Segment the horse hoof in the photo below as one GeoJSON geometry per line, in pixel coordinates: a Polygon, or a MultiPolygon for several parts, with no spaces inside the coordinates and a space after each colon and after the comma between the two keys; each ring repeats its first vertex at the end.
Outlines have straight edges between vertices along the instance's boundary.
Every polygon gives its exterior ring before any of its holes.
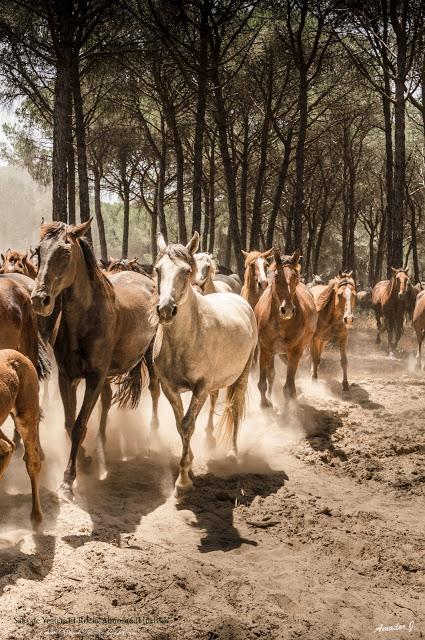
{"type": "Polygon", "coordinates": [[[270,408],[273,406],[271,401],[267,399],[263,400],[261,400],[260,407],[265,409],[270,408]]]}
{"type": "Polygon", "coordinates": [[[42,531],[42,523],[43,517],[41,512],[33,514],[31,514],[31,522],[32,530],[36,533],[41,533],[42,531]]]}
{"type": "Polygon", "coordinates": [[[174,497],[177,499],[181,499],[188,495],[191,491],[193,487],[193,484],[191,480],[189,480],[186,483],[176,482],[174,492],[174,497]]]}
{"type": "Polygon", "coordinates": [[[342,382],[342,390],[345,391],[349,391],[349,386],[348,382],[344,382],[343,384],[342,382]]]}
{"type": "Polygon", "coordinates": [[[227,453],[226,458],[229,461],[236,463],[237,461],[237,452],[233,449],[227,453]]]}
{"type": "Polygon", "coordinates": [[[80,466],[83,471],[88,471],[91,467],[93,460],[91,456],[82,455],[79,461],[80,462],[80,466]]]}
{"type": "Polygon", "coordinates": [[[108,476],[108,472],[109,471],[105,470],[99,473],[99,480],[102,481],[106,480],[108,476]]]}
{"type": "Polygon", "coordinates": [[[69,484],[65,483],[61,483],[63,484],[59,487],[58,494],[59,497],[66,502],[72,502],[74,501],[74,497],[72,488],[69,484]]]}

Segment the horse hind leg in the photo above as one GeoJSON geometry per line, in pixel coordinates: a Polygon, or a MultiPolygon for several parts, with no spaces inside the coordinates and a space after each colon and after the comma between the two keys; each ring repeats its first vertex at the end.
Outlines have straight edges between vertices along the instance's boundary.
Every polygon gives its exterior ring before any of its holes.
{"type": "Polygon", "coordinates": [[[251,365],[251,358],[250,358],[240,376],[232,386],[228,387],[226,397],[225,409],[217,428],[220,434],[220,438],[230,449],[227,455],[236,459],[238,453],[237,444],[240,426],[244,416],[245,412],[246,395],[248,382],[249,372],[251,365]]]}
{"type": "Polygon", "coordinates": [[[161,390],[159,379],[155,371],[153,363],[153,347],[154,341],[152,341],[146,353],[145,358],[149,376],[149,389],[152,401],[152,414],[150,426],[150,431],[151,435],[156,434],[159,428],[158,407],[161,390]]]}
{"type": "Polygon", "coordinates": [[[106,430],[108,415],[112,400],[112,391],[110,382],[105,382],[104,386],[103,386],[100,399],[101,401],[101,411],[99,428],[96,440],[96,447],[99,470],[99,480],[105,480],[108,474],[106,463],[105,447],[106,445],[106,430]]]}
{"type": "Polygon", "coordinates": [[[260,406],[263,408],[268,408],[272,406],[271,400],[269,399],[268,395],[271,396],[271,388],[268,389],[268,380],[273,380],[275,376],[270,373],[270,369],[274,369],[273,355],[263,349],[260,349],[260,373],[258,385],[259,390],[261,395],[261,399],[260,406]],[[267,391],[269,392],[267,396],[267,391]]]}
{"type": "Polygon", "coordinates": [[[216,446],[216,440],[214,436],[214,421],[215,409],[219,393],[218,389],[217,391],[210,392],[210,406],[207,425],[206,430],[206,434],[207,448],[210,450],[214,450],[216,446]]]}
{"type": "Polygon", "coordinates": [[[14,451],[15,447],[14,443],[7,438],[0,429],[0,482],[4,475],[7,468],[9,464],[14,451]]]}
{"type": "Polygon", "coordinates": [[[189,407],[182,421],[181,426],[180,433],[182,440],[182,454],[179,467],[179,475],[175,484],[175,493],[176,497],[180,497],[189,491],[193,485],[191,477],[192,475],[192,468],[193,454],[191,450],[190,443],[195,427],[196,419],[208,395],[204,388],[200,387],[194,389],[189,407]]]}

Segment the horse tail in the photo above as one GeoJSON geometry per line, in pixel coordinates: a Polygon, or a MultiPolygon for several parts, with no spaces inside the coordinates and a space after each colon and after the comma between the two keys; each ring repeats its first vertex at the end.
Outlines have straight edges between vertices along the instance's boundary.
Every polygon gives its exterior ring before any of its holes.
{"type": "Polygon", "coordinates": [[[247,386],[249,373],[254,352],[252,352],[239,378],[230,386],[226,389],[226,398],[223,413],[215,428],[215,432],[218,442],[222,443],[227,449],[232,448],[236,453],[237,440],[240,426],[245,417],[247,394],[247,386]]]}
{"type": "Polygon", "coordinates": [[[38,333],[38,351],[37,356],[36,369],[39,380],[44,380],[48,378],[50,374],[51,370],[51,365],[50,360],[46,346],[40,335],[38,333]]]}
{"type": "Polygon", "coordinates": [[[142,392],[149,382],[149,374],[145,359],[144,357],[138,364],[125,374],[117,379],[118,389],[114,394],[112,400],[112,404],[117,404],[119,409],[130,408],[134,409],[138,406],[142,392]]]}

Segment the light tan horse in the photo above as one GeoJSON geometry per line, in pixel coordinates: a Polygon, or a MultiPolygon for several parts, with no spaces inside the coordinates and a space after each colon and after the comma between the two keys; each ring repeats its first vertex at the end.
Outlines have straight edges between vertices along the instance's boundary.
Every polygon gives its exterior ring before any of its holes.
{"type": "Polygon", "coordinates": [[[345,392],[350,388],[347,377],[347,351],[348,329],[353,323],[353,313],[356,301],[356,286],[351,272],[342,272],[326,285],[314,285],[310,290],[313,296],[318,314],[318,324],[311,345],[312,367],[312,379],[317,379],[317,374],[323,348],[330,339],[334,338],[339,342],[341,362],[343,373],[342,387],[345,392]]]}
{"type": "Polygon", "coordinates": [[[191,474],[193,456],[190,445],[196,419],[208,395],[222,388],[227,389],[225,410],[220,425],[224,441],[231,446],[231,454],[236,455],[238,430],[244,414],[245,398],[251,361],[257,340],[257,329],[253,311],[243,298],[233,293],[220,293],[202,296],[192,286],[196,278],[196,263],[193,257],[199,245],[199,236],[197,231],[186,247],[178,244],[166,245],[162,234],[158,235],[158,258],[156,263],[159,299],[157,309],[160,325],[157,332],[154,348],[154,361],[163,391],[173,408],[177,428],[182,440],[182,453],[178,478],[175,485],[176,495],[182,495],[192,487],[191,474]],[[180,394],[191,390],[192,395],[189,407],[185,415],[180,394]]]}
{"type": "Polygon", "coordinates": [[[195,285],[199,287],[201,293],[205,294],[218,293],[228,293],[233,291],[231,287],[226,283],[222,281],[215,281],[214,279],[216,271],[216,266],[212,255],[208,253],[197,253],[193,256],[196,262],[197,270],[195,285]]]}
{"type": "MultiPolygon", "coordinates": [[[[13,416],[15,426],[21,437],[25,447],[24,459],[32,488],[32,507],[31,518],[34,528],[42,521],[42,513],[39,495],[39,478],[43,456],[39,440],[39,427],[40,413],[38,396],[39,388],[37,373],[30,360],[20,353],[11,349],[2,349],[0,353],[0,427],[9,415],[13,416]]],[[[3,476],[9,463],[15,447],[14,443],[7,438],[0,428],[0,480],[3,476]]]]}
{"type": "Polygon", "coordinates": [[[305,285],[300,282],[300,254],[298,250],[290,256],[281,256],[280,251],[274,248],[274,262],[270,268],[269,275],[270,282],[267,288],[263,293],[256,306],[255,311],[258,327],[260,354],[260,377],[258,385],[261,396],[261,407],[268,407],[273,406],[270,398],[275,375],[274,364],[274,354],[287,356],[287,374],[284,389],[284,396],[296,397],[295,377],[299,362],[305,349],[310,343],[316,329],[317,321],[317,313],[312,295],[305,285]]]}
{"type": "Polygon", "coordinates": [[[246,299],[252,308],[254,309],[263,292],[267,287],[268,283],[267,276],[268,264],[267,259],[273,254],[273,248],[264,252],[256,251],[247,252],[243,250],[241,251],[245,257],[245,264],[244,281],[241,293],[242,297],[246,299]]]}

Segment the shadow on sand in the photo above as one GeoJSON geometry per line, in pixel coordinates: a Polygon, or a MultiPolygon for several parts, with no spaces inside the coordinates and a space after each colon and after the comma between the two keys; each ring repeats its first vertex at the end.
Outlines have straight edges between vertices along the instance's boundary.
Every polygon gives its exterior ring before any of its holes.
{"type": "Polygon", "coordinates": [[[242,537],[233,522],[233,509],[240,504],[249,505],[256,496],[265,497],[275,492],[283,486],[288,477],[285,472],[272,469],[263,458],[250,453],[246,453],[241,455],[237,462],[226,458],[210,460],[207,466],[209,472],[195,477],[193,491],[181,502],[177,504],[177,509],[186,509],[192,511],[196,518],[194,526],[205,532],[198,547],[201,553],[205,553],[219,550],[226,552],[238,548],[243,544],[257,546],[256,541],[242,537]]]}

